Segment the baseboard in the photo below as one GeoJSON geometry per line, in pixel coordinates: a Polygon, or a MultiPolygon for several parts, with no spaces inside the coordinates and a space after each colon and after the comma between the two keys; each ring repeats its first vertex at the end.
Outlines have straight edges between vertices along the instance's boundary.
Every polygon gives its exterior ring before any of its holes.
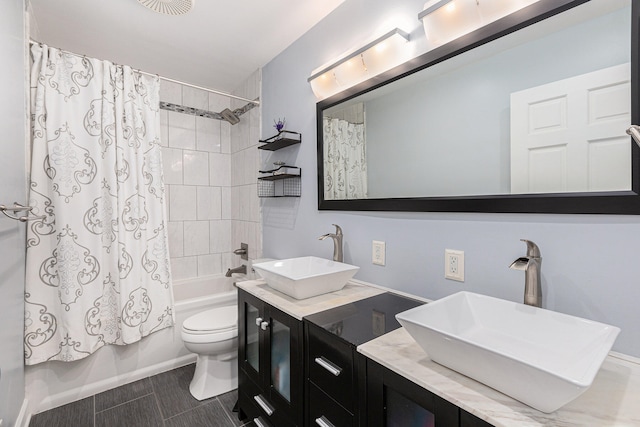
{"type": "Polygon", "coordinates": [[[136,381],[164,372],[187,365],[196,361],[196,354],[189,354],[184,356],[133,371],[93,383],[87,384],[63,392],[48,396],[39,403],[36,407],[32,408],[28,418],[30,419],[31,415],[46,411],[102,392],[136,381]]]}
{"type": "Polygon", "coordinates": [[[16,420],[15,426],[18,427],[28,427],[30,422],[31,415],[28,411],[29,403],[28,399],[24,399],[19,413],[16,420]]]}

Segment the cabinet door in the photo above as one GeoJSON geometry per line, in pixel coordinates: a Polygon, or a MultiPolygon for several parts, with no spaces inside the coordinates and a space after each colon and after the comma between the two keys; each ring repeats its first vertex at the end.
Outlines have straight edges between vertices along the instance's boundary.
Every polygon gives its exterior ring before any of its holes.
{"type": "Polygon", "coordinates": [[[426,390],[416,384],[368,359],[367,364],[367,427],[399,427],[413,425],[436,427],[450,427],[459,425],[459,411],[458,407],[426,390]]]}
{"type": "Polygon", "coordinates": [[[263,335],[261,331],[262,322],[267,322],[264,312],[264,303],[260,300],[245,292],[240,289],[239,294],[239,367],[246,372],[249,377],[259,385],[263,382],[264,361],[260,350],[263,345],[263,335]]]}
{"type": "Polygon", "coordinates": [[[265,344],[263,356],[266,360],[267,371],[266,376],[269,392],[269,399],[275,407],[289,414],[291,420],[301,425],[303,400],[302,399],[303,386],[302,367],[303,362],[302,353],[302,338],[300,321],[266,304],[265,308],[268,321],[268,328],[264,332],[265,344]]]}

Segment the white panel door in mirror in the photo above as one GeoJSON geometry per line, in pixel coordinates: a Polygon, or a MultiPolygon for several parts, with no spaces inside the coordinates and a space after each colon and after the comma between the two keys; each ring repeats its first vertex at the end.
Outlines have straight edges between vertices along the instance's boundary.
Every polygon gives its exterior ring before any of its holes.
{"type": "Polygon", "coordinates": [[[512,194],[531,193],[606,191],[622,191],[631,189],[631,146],[624,130],[630,125],[630,67],[628,63],[516,92],[511,94],[511,190],[512,194]]]}

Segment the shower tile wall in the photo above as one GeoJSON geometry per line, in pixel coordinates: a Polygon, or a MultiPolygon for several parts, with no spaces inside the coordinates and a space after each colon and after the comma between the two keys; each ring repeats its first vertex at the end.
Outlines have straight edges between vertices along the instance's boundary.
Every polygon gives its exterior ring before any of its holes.
{"type": "MultiPolygon", "coordinates": [[[[240,265],[240,258],[232,253],[243,242],[249,243],[252,259],[262,250],[257,247],[260,218],[255,185],[257,155],[255,147],[259,131],[259,107],[241,117],[241,122],[233,127],[227,122],[161,110],[161,116],[164,174],[168,195],[169,239],[173,280],[223,273],[228,268],[240,265]],[[247,170],[252,170],[253,182],[249,178],[247,170]],[[251,131],[252,126],[258,126],[258,131],[251,131]],[[253,193],[247,188],[253,183],[253,193]],[[255,143],[248,140],[254,137],[255,143]]],[[[244,105],[231,104],[228,98],[177,84],[163,81],[161,85],[161,100],[168,102],[215,112],[244,105]]],[[[248,81],[239,90],[260,86],[248,81]]]]}
{"type": "MultiPolygon", "coordinates": [[[[257,194],[257,178],[260,167],[260,157],[257,147],[261,132],[261,118],[260,107],[255,107],[242,116],[240,123],[231,127],[231,195],[232,241],[233,245],[238,245],[241,241],[249,244],[249,259],[255,259],[262,256],[262,236],[260,203],[257,194]]],[[[261,73],[257,69],[233,94],[250,99],[258,98],[261,93],[261,73]]],[[[247,102],[231,99],[231,109],[242,107],[247,102]]],[[[240,258],[236,256],[234,267],[241,264],[240,258]]]]}

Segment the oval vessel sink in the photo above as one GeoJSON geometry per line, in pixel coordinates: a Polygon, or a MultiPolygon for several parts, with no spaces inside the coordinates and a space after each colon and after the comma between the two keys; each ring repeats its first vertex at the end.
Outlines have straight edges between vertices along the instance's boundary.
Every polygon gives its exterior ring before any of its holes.
{"type": "Polygon", "coordinates": [[[303,257],[280,260],[254,264],[253,268],[262,276],[270,287],[296,299],[303,299],[339,290],[343,288],[359,269],[359,267],[312,256],[303,257]]]}
{"type": "Polygon", "coordinates": [[[518,303],[468,292],[460,292],[396,315],[399,322],[434,361],[485,384],[536,409],[546,413],[552,412],[579,396],[590,386],[620,331],[617,327],[518,303]]]}

